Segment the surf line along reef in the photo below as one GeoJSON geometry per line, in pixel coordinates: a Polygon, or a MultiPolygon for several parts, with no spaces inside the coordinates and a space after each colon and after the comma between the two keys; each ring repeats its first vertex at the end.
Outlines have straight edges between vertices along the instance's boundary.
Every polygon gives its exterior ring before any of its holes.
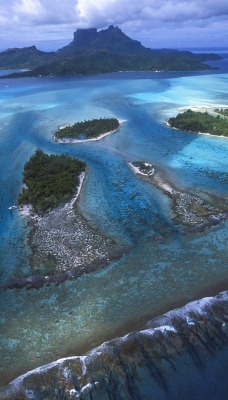
{"type": "Polygon", "coordinates": [[[228,329],[227,319],[228,291],[224,291],[215,297],[209,297],[189,303],[184,307],[170,311],[150,321],[140,330],[109,341],[81,356],[73,356],[61,359],[33,370],[19,377],[0,390],[0,396],[2,400],[36,399],[44,400],[51,399],[70,399],[77,398],[83,400],[91,399],[98,400],[124,399],[128,400],[135,399],[149,400],[154,399],[169,400],[184,399],[226,399],[226,386],[218,383],[226,381],[228,329]],[[217,381],[218,385],[213,385],[211,381],[211,373],[213,369],[213,379],[217,381]]]}
{"type": "MultiPolygon", "coordinates": [[[[44,288],[39,291],[29,291],[27,294],[25,290],[17,293],[13,291],[9,291],[3,295],[9,297],[18,296],[18,300],[26,295],[25,301],[21,302],[21,308],[28,322],[28,328],[37,320],[38,329],[35,331],[39,332],[43,339],[40,343],[35,332],[29,335],[29,329],[26,333],[23,340],[29,344],[26,349],[22,340],[20,343],[20,347],[26,350],[24,359],[26,358],[30,359],[30,354],[27,349],[32,346],[32,352],[34,355],[36,365],[35,366],[43,364],[43,359],[37,359],[36,356],[37,350],[46,354],[48,346],[51,347],[50,352],[52,353],[48,361],[54,358],[65,357],[66,353],[64,349],[61,349],[61,354],[57,356],[55,351],[57,346],[56,345],[55,338],[61,331],[62,333],[59,342],[62,341],[65,348],[69,341],[69,336],[71,336],[73,341],[81,346],[80,338],[76,335],[81,328],[82,332],[81,338],[85,336],[85,331],[88,330],[88,336],[100,336],[95,332],[98,330],[98,326],[101,326],[103,331],[103,326],[107,327],[106,323],[108,324],[107,315],[103,310],[110,312],[110,320],[114,318],[116,312],[117,316],[116,318],[119,322],[121,315],[121,310],[126,304],[125,318],[127,319],[129,314],[135,316],[136,320],[141,313],[145,313],[145,304],[148,304],[148,310],[152,309],[155,303],[159,304],[163,297],[167,299],[169,295],[168,288],[169,282],[167,278],[167,274],[168,270],[175,270],[175,265],[178,261],[177,257],[174,258],[176,250],[175,247],[173,252],[170,251],[173,246],[173,240],[170,240],[170,247],[167,246],[167,261],[168,257],[173,261],[164,269],[164,273],[162,276],[161,284],[164,289],[161,293],[160,297],[155,297],[157,284],[159,285],[160,274],[163,266],[158,264],[158,268],[152,268],[156,265],[155,262],[151,263],[151,273],[146,272],[149,270],[148,265],[150,266],[149,262],[149,257],[150,255],[152,260],[153,254],[155,247],[160,247],[160,251],[157,256],[153,255],[158,259],[165,260],[159,256],[165,252],[165,247],[162,245],[158,246],[158,243],[149,243],[148,247],[152,247],[153,250],[148,254],[144,261],[142,256],[147,252],[139,253],[139,257],[134,264],[138,264],[135,269],[129,268],[132,258],[128,264],[124,262],[121,264],[125,264],[121,270],[116,272],[120,275],[116,275],[120,279],[118,280],[114,280],[115,274],[114,276],[108,267],[104,273],[106,275],[104,280],[99,276],[103,274],[103,270],[96,279],[97,283],[99,281],[100,286],[96,286],[95,279],[93,279],[93,275],[92,273],[88,280],[86,276],[78,280],[80,282],[68,282],[58,288],[53,287],[54,285],[50,288],[44,288]],[[104,303],[102,311],[102,315],[91,313],[92,307],[90,308],[88,292],[90,294],[94,287],[94,297],[91,297],[91,306],[94,304],[98,304],[97,298],[101,289],[101,286],[105,286],[106,281],[108,288],[106,292],[102,293],[102,297],[98,298],[100,303],[100,298],[107,299],[107,303],[104,303]],[[35,308],[31,301],[31,315],[26,306],[25,302],[29,303],[34,296],[41,301],[43,301],[44,295],[51,298],[50,292],[59,296],[55,304],[51,303],[46,309],[46,303],[41,303],[40,312],[35,308]],[[58,316],[56,318],[63,318],[63,313],[67,310],[65,319],[61,319],[58,324],[53,317],[53,324],[50,325],[50,335],[47,339],[45,335],[47,331],[48,320],[51,319],[53,314],[58,316]],[[81,306],[82,295],[77,288],[82,280],[80,289],[84,289],[86,293],[83,302],[84,304],[85,313],[81,306]],[[125,294],[126,284],[129,280],[130,283],[127,296],[122,296],[125,294]],[[141,302],[141,298],[143,298],[144,292],[148,299],[147,303],[141,302]],[[119,293],[113,287],[113,282],[117,282],[119,293]],[[139,303],[138,309],[139,311],[137,315],[133,308],[138,305],[135,303],[139,303]],[[137,277],[136,283],[132,284],[131,278],[137,277]],[[136,276],[135,272],[141,269],[142,273],[136,276]],[[83,330],[81,326],[87,323],[87,327],[83,330]],[[128,305],[133,304],[132,308],[133,312],[130,314],[131,309],[128,305]],[[28,342],[28,335],[32,338],[32,342],[28,342]],[[154,279],[154,285],[152,280],[148,279],[153,275],[154,279]],[[71,317],[68,313],[69,309],[73,312],[71,317]],[[91,292],[88,283],[89,279],[91,282],[91,292]],[[123,277],[124,279],[122,284],[118,281],[123,277]],[[129,274],[125,277],[126,270],[129,270],[129,274]],[[102,325],[102,318],[104,314],[104,325],[102,325]],[[111,301],[108,300],[112,297],[112,292],[115,292],[111,301]],[[114,311],[111,314],[111,310],[112,303],[114,311]],[[81,318],[81,325],[77,323],[81,318]],[[96,325],[92,324],[96,318],[96,325]],[[145,265],[145,269],[142,268],[143,266],[143,261],[145,265]],[[46,340],[47,346],[43,347],[46,340]],[[34,314],[34,320],[30,317],[34,314]],[[75,290],[71,292],[69,288],[75,290]],[[117,298],[121,296],[121,301],[117,298]],[[78,315],[78,320],[74,317],[78,315]],[[108,285],[109,280],[112,282],[108,285]],[[118,302],[119,300],[119,306],[117,309],[118,302]],[[140,287],[141,281],[142,283],[141,289],[140,287]],[[132,292],[132,287],[135,288],[132,292]],[[77,301],[79,305],[77,308],[77,301]],[[40,330],[42,326],[43,331],[40,330]],[[41,307],[45,304],[44,308],[41,307]],[[142,264],[140,265],[140,260],[142,264]]],[[[188,272],[186,268],[187,264],[185,264],[183,270],[184,269],[183,278],[178,281],[176,286],[171,289],[176,297],[181,297],[184,291],[188,292],[188,283],[189,281],[189,286],[194,286],[194,281],[197,285],[197,275],[193,275],[194,280],[188,281],[188,272]],[[187,285],[184,284],[187,280],[187,285]]],[[[195,243],[192,244],[193,251],[188,253],[182,252],[178,256],[180,259],[180,263],[184,262],[185,254],[188,262],[188,260],[194,264],[195,259],[190,256],[195,255],[195,257],[199,258],[199,263],[196,262],[196,269],[200,269],[198,264],[209,258],[207,254],[201,258],[197,251],[195,243]],[[196,248],[196,254],[194,252],[196,248]]],[[[53,148],[58,149],[58,151],[62,151],[66,148],[76,152],[77,152],[78,145],[70,146],[66,146],[56,145],[52,143],[53,148]]],[[[21,328],[24,328],[24,320],[19,317],[16,321],[16,323],[12,321],[9,325],[11,330],[15,330],[16,324],[19,325],[21,319],[21,328]]],[[[172,142],[176,145],[174,140],[175,134],[179,134],[179,132],[171,131],[166,128],[170,132],[172,142]]],[[[22,365],[23,358],[18,356],[18,348],[15,348],[16,357],[19,361],[22,365]]],[[[78,350],[71,351],[73,345],[67,355],[73,355],[80,354],[78,350]]],[[[22,330],[16,332],[15,339],[19,338],[20,339],[22,335],[22,330]]],[[[10,361],[11,366],[15,365],[15,359],[10,353],[10,357],[12,357],[10,361]]],[[[13,320],[15,309],[13,309],[9,314],[9,318],[13,320]]],[[[127,328],[127,322],[124,326],[125,332],[129,332],[133,328],[127,328]]],[[[183,238],[187,241],[186,246],[191,246],[191,240],[183,238]]],[[[105,143],[101,145],[104,154],[106,152],[105,143]]],[[[24,369],[28,370],[32,368],[29,365],[25,364],[24,369]]],[[[6,355],[9,361],[9,352],[7,346],[6,351],[6,355]]],[[[112,336],[117,336],[114,330],[110,330],[112,336]]],[[[172,308],[171,301],[170,301],[166,310],[172,308]]],[[[216,265],[212,270],[213,276],[217,267],[216,265]]],[[[200,137],[200,140],[208,141],[207,138],[200,137]]],[[[212,142],[219,142],[221,141],[213,138],[212,142]]],[[[134,156],[134,158],[140,159],[140,154],[134,156]]],[[[129,114],[122,116],[130,119],[129,114]]],[[[86,148],[90,146],[84,145],[80,147],[87,149],[86,148]]],[[[214,250],[211,254],[216,257],[216,253],[214,250]]],[[[202,247],[203,240],[199,244],[200,249],[202,247]]],[[[218,265],[221,259],[218,253],[218,265]]],[[[129,173],[130,176],[134,178],[134,181],[137,181],[133,175],[129,173]]],[[[204,245],[206,246],[212,242],[208,241],[204,245]]],[[[181,135],[185,138],[189,136],[185,134],[181,135]]],[[[107,158],[102,159],[104,165],[107,158]]],[[[14,376],[20,375],[14,371],[14,376]]],[[[98,338],[101,343],[105,340],[98,338]]],[[[112,270],[119,270],[115,266],[112,270]]],[[[161,144],[165,147],[165,141],[161,144]]],[[[156,311],[157,315],[162,313],[156,311]]],[[[92,146],[94,149],[99,146],[92,146]]],[[[133,113],[138,111],[133,109],[133,113]]],[[[144,189],[145,185],[142,185],[142,189],[144,189]]],[[[220,248],[216,247],[216,252],[220,248]]],[[[5,364],[4,369],[8,369],[5,364]]],[[[196,296],[193,292],[192,297],[196,296]]],[[[49,114],[49,109],[47,113],[49,118],[49,114]]],[[[130,220],[131,225],[134,222],[130,220]]],[[[62,123],[61,119],[58,124],[62,123]]],[[[184,301],[187,299],[183,296],[184,301]]],[[[200,296],[202,296],[202,292],[200,292],[200,296]]],[[[190,329],[192,329],[192,325],[190,325],[190,329]]],[[[145,115],[142,116],[145,120],[145,115]]],[[[113,168],[111,164],[110,169],[113,168]]],[[[147,145],[148,141],[144,144],[147,145]]],[[[29,387],[28,390],[33,388],[29,387]]],[[[127,183],[130,181],[124,181],[127,183]]],[[[70,389],[74,390],[74,387],[70,389]]],[[[141,133],[139,129],[139,134],[141,133]]],[[[191,273],[190,268],[189,273],[191,273]]],[[[94,346],[91,346],[92,349],[94,346]]],[[[207,271],[205,273],[206,276],[207,271]]],[[[191,291],[191,287],[189,291],[191,291]]]]}
{"type": "Polygon", "coordinates": [[[85,273],[89,273],[105,266],[112,260],[120,257],[126,249],[119,245],[112,239],[104,235],[91,225],[82,215],[77,207],[76,201],[79,196],[86,173],[86,163],[64,155],[45,155],[41,150],[37,150],[24,167],[23,180],[23,187],[18,199],[19,211],[22,216],[29,217],[30,229],[29,242],[32,252],[30,256],[30,276],[25,278],[14,276],[3,287],[4,289],[23,288],[38,288],[46,284],[59,284],[68,279],[74,279],[85,273]]]}

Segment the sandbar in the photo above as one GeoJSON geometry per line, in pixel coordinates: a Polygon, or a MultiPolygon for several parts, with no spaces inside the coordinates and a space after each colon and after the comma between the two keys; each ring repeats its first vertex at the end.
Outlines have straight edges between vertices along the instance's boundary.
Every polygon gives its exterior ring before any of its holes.
{"type": "Polygon", "coordinates": [[[228,197],[215,195],[214,193],[198,192],[197,194],[182,190],[172,183],[163,171],[161,171],[159,167],[148,163],[142,162],[134,161],[129,163],[130,166],[134,173],[157,188],[163,191],[163,193],[171,198],[172,202],[170,209],[170,215],[175,225],[180,225],[189,231],[201,232],[212,226],[217,225],[228,218],[227,208],[228,210],[228,197]],[[143,167],[143,166],[147,166],[148,174],[143,167]],[[207,194],[208,200],[205,200],[205,194],[207,194]]]}

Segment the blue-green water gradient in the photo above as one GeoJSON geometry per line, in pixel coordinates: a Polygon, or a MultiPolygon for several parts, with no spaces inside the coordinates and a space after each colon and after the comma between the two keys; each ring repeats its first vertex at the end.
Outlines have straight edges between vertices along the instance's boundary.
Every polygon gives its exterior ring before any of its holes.
{"type": "Polygon", "coordinates": [[[132,251],[102,271],[84,276],[75,281],[66,282],[58,287],[45,287],[37,291],[7,291],[1,293],[1,304],[2,384],[30,369],[60,357],[78,354],[121,332],[127,332],[129,326],[137,325],[148,317],[169,309],[175,304],[183,304],[228,279],[226,247],[227,239],[227,224],[225,223],[197,235],[185,235],[180,228],[173,225],[170,215],[170,201],[162,192],[136,177],[128,165],[130,161],[140,160],[156,164],[176,187],[194,192],[204,190],[223,195],[228,194],[227,170],[228,139],[187,133],[170,129],[165,121],[181,107],[220,105],[224,107],[228,105],[227,74],[184,74],[124,73],[96,77],[7,79],[0,81],[0,265],[1,282],[6,282],[14,273],[26,275],[30,251],[27,241],[27,222],[15,211],[9,211],[8,207],[16,203],[21,186],[23,165],[38,147],[48,153],[65,153],[86,161],[88,168],[88,175],[81,194],[79,205],[81,212],[98,228],[121,243],[132,245],[132,251]],[[62,145],[56,143],[51,139],[59,125],[73,123],[79,120],[112,116],[124,121],[119,131],[97,142],[62,145]],[[163,235],[163,241],[155,240],[156,234],[163,235]]]}

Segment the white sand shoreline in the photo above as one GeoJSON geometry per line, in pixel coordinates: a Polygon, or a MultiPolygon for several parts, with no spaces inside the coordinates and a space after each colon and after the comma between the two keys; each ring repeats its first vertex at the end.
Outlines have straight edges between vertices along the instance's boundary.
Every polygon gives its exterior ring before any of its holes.
{"type": "Polygon", "coordinates": [[[135,174],[139,174],[145,176],[149,176],[153,175],[155,171],[153,165],[148,163],[144,163],[146,167],[147,166],[151,166],[152,170],[150,173],[145,173],[141,171],[139,167],[134,166],[131,162],[127,163],[129,164],[131,168],[134,172],[135,174]]]}
{"type": "MultiPolygon", "coordinates": [[[[188,110],[191,110],[197,112],[214,112],[214,114],[219,115],[221,114],[215,112],[214,110],[223,108],[224,109],[228,108],[228,106],[221,104],[215,104],[211,105],[203,106],[203,105],[191,107],[182,107],[176,108],[176,110],[179,114],[179,112],[184,112],[188,110]]],[[[219,138],[223,138],[228,139],[228,136],[222,135],[215,135],[208,132],[196,132],[183,130],[186,132],[191,133],[208,136],[219,138]]],[[[181,130],[180,128],[172,127],[168,121],[167,119],[166,121],[166,125],[173,129],[177,130],[181,130]]]]}
{"type": "MultiPolygon", "coordinates": [[[[33,209],[31,204],[26,204],[22,206],[19,206],[18,208],[19,214],[23,217],[29,217],[32,219],[39,220],[43,218],[37,214],[33,212],[33,209]]],[[[80,194],[82,188],[83,182],[85,178],[86,173],[84,172],[82,172],[79,177],[79,184],[77,188],[77,191],[75,195],[70,202],[69,202],[64,205],[64,209],[69,209],[69,211],[72,210],[73,206],[78,198],[80,194]]]]}
{"type": "Polygon", "coordinates": [[[166,192],[170,192],[168,193],[173,194],[175,193],[175,189],[169,184],[166,182],[165,182],[158,176],[153,177],[153,176],[155,173],[155,169],[152,164],[146,163],[144,164],[152,167],[152,172],[150,173],[143,173],[139,168],[135,166],[130,162],[128,164],[136,175],[140,175],[148,177],[152,177],[151,176],[155,179],[156,183],[160,189],[164,190],[166,192]]]}
{"type": "Polygon", "coordinates": [[[212,111],[212,112],[216,109],[224,109],[228,108],[228,105],[220,104],[211,104],[209,105],[188,106],[184,106],[176,108],[177,111],[187,111],[189,109],[193,111],[197,111],[201,112],[212,111]]]}
{"type": "Polygon", "coordinates": [[[73,207],[73,206],[78,198],[80,194],[82,188],[83,182],[85,178],[86,173],[84,172],[82,172],[79,177],[79,184],[77,189],[77,193],[76,194],[70,202],[65,204],[64,208],[67,208],[72,209],[73,207]]]}
{"type": "MultiPolygon", "coordinates": [[[[54,134],[53,136],[53,140],[58,143],[63,144],[69,144],[82,143],[87,142],[98,141],[109,135],[118,131],[123,123],[127,121],[125,120],[118,120],[118,121],[120,125],[117,129],[107,132],[98,136],[98,137],[86,139],[79,139],[63,138],[57,138],[54,134]]],[[[69,124],[65,125],[61,125],[58,130],[61,130],[65,128],[65,127],[72,126],[69,124]]]]}

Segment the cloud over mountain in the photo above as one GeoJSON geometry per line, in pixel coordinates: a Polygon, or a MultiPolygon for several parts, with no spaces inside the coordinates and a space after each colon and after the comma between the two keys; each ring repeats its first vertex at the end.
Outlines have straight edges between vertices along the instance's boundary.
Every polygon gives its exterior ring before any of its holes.
{"type": "Polygon", "coordinates": [[[167,31],[167,37],[169,37],[169,30],[176,31],[191,28],[190,33],[194,34],[194,29],[204,32],[212,30],[212,35],[224,36],[228,15],[228,2],[221,0],[143,0],[140,1],[136,0],[100,0],[28,0],[0,0],[0,32],[3,37],[15,33],[25,37],[30,33],[33,38],[35,33],[30,31],[32,27],[41,40],[45,35],[52,33],[53,37],[61,37],[60,33],[69,36],[74,29],[81,27],[92,27],[105,28],[111,24],[117,25],[128,32],[145,32],[145,36],[149,36],[150,32],[154,34],[155,29],[167,31]]]}
{"type": "Polygon", "coordinates": [[[215,0],[141,0],[140,2],[137,0],[131,0],[131,3],[127,0],[111,0],[108,2],[104,0],[95,1],[91,0],[78,0],[77,8],[88,23],[94,23],[101,21],[99,20],[106,21],[107,25],[111,21],[117,24],[130,23],[135,21],[143,23],[149,23],[154,22],[158,23],[163,22],[180,22],[206,20],[221,16],[223,18],[228,15],[228,3],[223,0],[213,1],[215,0]]]}

